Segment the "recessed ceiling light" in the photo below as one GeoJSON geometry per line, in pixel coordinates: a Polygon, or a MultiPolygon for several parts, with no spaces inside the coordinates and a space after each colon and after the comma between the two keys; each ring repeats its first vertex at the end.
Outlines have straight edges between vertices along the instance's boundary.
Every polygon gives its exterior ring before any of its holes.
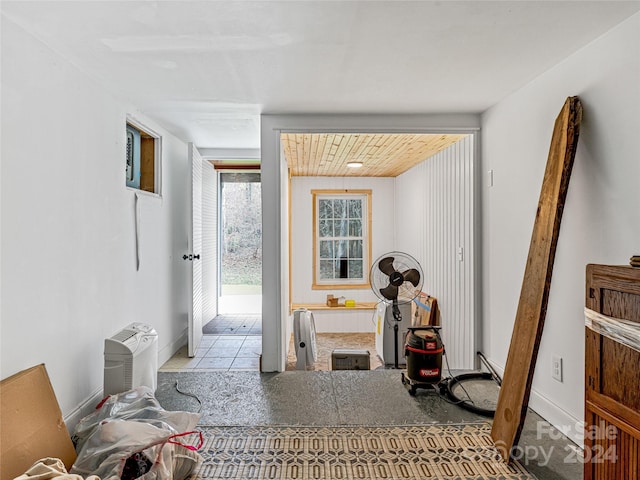
{"type": "Polygon", "coordinates": [[[352,168],[359,168],[363,166],[363,162],[357,161],[352,161],[347,163],[347,167],[352,168]]]}

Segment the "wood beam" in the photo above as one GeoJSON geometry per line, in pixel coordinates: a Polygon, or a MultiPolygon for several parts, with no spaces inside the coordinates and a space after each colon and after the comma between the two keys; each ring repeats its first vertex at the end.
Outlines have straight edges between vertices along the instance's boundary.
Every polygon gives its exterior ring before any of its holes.
{"type": "Polygon", "coordinates": [[[568,97],[556,120],[538,205],[511,341],[492,429],[491,435],[504,460],[509,461],[513,447],[517,444],[524,424],[538,352],[546,314],[554,260],[562,215],[578,140],[582,109],[579,97],[568,97]]]}

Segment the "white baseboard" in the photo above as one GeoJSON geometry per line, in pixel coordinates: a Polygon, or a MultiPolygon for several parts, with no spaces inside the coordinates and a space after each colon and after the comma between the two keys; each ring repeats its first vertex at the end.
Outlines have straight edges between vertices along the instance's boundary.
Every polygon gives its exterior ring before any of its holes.
{"type": "Polygon", "coordinates": [[[552,425],[560,431],[577,445],[581,448],[584,448],[584,440],[581,427],[584,423],[582,420],[578,419],[564,410],[546,397],[532,388],[529,404],[530,408],[552,425]]]}
{"type": "MultiPolygon", "coordinates": [[[[575,417],[556,404],[541,393],[532,388],[529,401],[529,407],[544,419],[550,424],[560,431],[578,446],[584,449],[584,441],[582,429],[580,427],[584,421],[575,417]]],[[[502,378],[504,372],[504,367],[497,365],[494,361],[488,360],[491,365],[502,378]]]]}
{"type": "Polygon", "coordinates": [[[188,328],[185,328],[180,336],[176,340],[165,346],[158,352],[158,362],[159,368],[170,359],[177,351],[188,343],[188,328]]]}
{"type": "Polygon", "coordinates": [[[71,412],[63,418],[71,436],[76,426],[82,418],[94,412],[96,407],[104,397],[103,396],[103,386],[96,390],[71,412]]]}

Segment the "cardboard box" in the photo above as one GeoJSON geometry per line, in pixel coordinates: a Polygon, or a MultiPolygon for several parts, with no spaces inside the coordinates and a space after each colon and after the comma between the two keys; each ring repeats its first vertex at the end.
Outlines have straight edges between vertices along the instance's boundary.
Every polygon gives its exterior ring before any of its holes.
{"type": "Polygon", "coordinates": [[[327,306],[332,307],[337,307],[338,305],[338,298],[334,298],[334,296],[330,294],[329,293],[326,297],[326,302],[327,306]]]}
{"type": "Polygon", "coordinates": [[[436,326],[440,326],[440,314],[438,306],[437,299],[423,292],[415,300],[421,304],[419,306],[416,302],[412,302],[412,326],[421,326],[425,325],[436,326]]]}
{"type": "Polygon", "coordinates": [[[76,452],[63,419],[62,414],[44,364],[42,364],[18,373],[0,382],[0,480],[10,480],[22,474],[40,458],[52,457],[61,459],[69,471],[76,458],[76,452]]]}

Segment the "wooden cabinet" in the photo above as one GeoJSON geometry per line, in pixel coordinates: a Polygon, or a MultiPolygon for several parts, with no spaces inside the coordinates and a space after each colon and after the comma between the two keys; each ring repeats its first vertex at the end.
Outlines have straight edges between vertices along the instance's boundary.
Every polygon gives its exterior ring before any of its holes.
{"type": "MultiPolygon", "coordinates": [[[[585,461],[584,480],[639,480],[640,474],[640,352],[590,328],[585,328],[585,461]]],[[[588,265],[586,271],[586,307],[609,317],[637,322],[640,329],[640,269],[626,266],[588,265]]]]}

